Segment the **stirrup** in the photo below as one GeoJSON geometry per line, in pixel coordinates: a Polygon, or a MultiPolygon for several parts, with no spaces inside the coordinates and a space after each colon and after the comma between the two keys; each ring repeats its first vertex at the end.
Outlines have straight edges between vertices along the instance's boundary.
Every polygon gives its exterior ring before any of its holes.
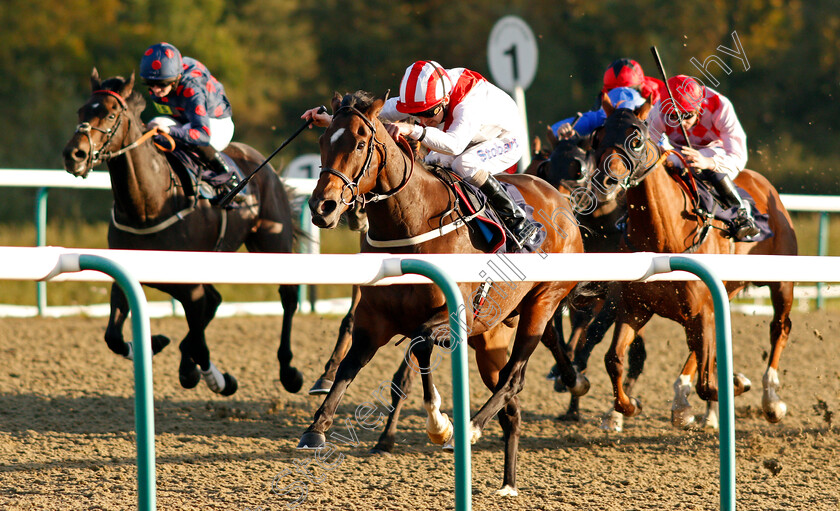
{"type": "Polygon", "coordinates": [[[739,212],[739,214],[734,223],[735,238],[740,239],[744,239],[753,237],[759,234],[760,230],[757,226],[754,219],[747,214],[739,212]]]}
{"type": "Polygon", "coordinates": [[[534,223],[526,219],[518,224],[519,229],[508,228],[510,235],[510,239],[517,248],[521,249],[526,245],[530,243],[535,242],[539,233],[539,227],[534,223]]]}

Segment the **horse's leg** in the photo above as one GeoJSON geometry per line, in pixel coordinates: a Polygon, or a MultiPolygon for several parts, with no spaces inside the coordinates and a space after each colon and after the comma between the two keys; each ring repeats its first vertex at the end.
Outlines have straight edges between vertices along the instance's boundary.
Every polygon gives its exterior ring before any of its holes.
{"type": "MultiPolygon", "coordinates": [[[[371,454],[392,454],[395,443],[396,429],[400,413],[406,397],[410,391],[415,370],[411,368],[404,357],[392,380],[391,395],[392,401],[391,410],[385,427],[376,444],[370,451],[371,454]],[[400,393],[395,389],[400,389],[400,393]]],[[[415,358],[412,363],[417,364],[415,358]]]]}
{"type": "Polygon", "coordinates": [[[326,394],[329,390],[333,383],[337,369],[339,364],[346,354],[351,342],[351,334],[353,327],[353,320],[356,308],[359,302],[361,293],[359,285],[354,285],[352,289],[351,302],[350,308],[341,323],[337,341],[333,351],[326,365],[322,374],[315,382],[309,391],[309,395],[326,394]]]}
{"type": "MultiPolygon", "coordinates": [[[[563,384],[559,372],[560,368],[552,347],[546,346],[552,353],[555,360],[555,364],[551,368],[546,377],[549,380],[555,381],[555,392],[566,392],[567,390],[563,384]],[[559,379],[561,383],[556,383],[559,379]]],[[[550,324],[554,329],[561,343],[564,338],[563,315],[563,311],[564,307],[562,305],[557,308],[550,323],[550,324]]],[[[562,348],[568,350],[568,344],[562,348]]]]}
{"type": "MultiPolygon", "coordinates": [[[[615,328],[612,342],[605,356],[605,365],[611,380],[615,398],[614,411],[629,418],[636,415],[641,411],[641,404],[637,398],[632,398],[626,393],[623,383],[623,362],[625,354],[629,346],[635,338],[637,333],[652,316],[652,312],[645,310],[639,310],[631,312],[627,311],[620,312],[615,323],[615,328]]],[[[617,431],[623,430],[623,425],[612,421],[619,419],[617,415],[610,413],[602,424],[602,428],[617,431]]]]}
{"type": "Polygon", "coordinates": [[[711,304],[707,304],[697,316],[688,319],[685,325],[686,338],[689,348],[696,359],[696,366],[697,380],[695,386],[698,397],[705,401],[717,401],[717,382],[715,376],[715,343],[714,320],[711,304]]]}
{"type": "Polygon", "coordinates": [[[498,413],[498,418],[503,431],[505,443],[504,477],[502,488],[496,491],[496,494],[502,496],[518,496],[518,491],[516,485],[516,470],[519,439],[521,435],[521,411],[520,402],[518,396],[513,396],[503,409],[498,413]]]}
{"type": "Polygon", "coordinates": [[[692,380],[697,368],[696,357],[692,351],[686,361],[677,380],[673,384],[674,392],[674,396],[671,413],[672,416],[671,421],[673,427],[683,429],[690,427],[695,421],[691,405],[688,399],[691,392],[692,380]]]}
{"type": "Polygon", "coordinates": [[[124,357],[131,359],[133,358],[133,347],[130,343],[125,342],[122,329],[129,312],[129,305],[126,297],[120,286],[115,283],[111,286],[110,303],[110,312],[109,321],[105,333],[105,341],[109,348],[115,353],[124,357]]]}
{"type": "Polygon", "coordinates": [[[440,320],[433,323],[427,322],[421,330],[421,335],[413,339],[409,348],[417,363],[416,369],[421,375],[424,399],[424,407],[427,413],[426,431],[429,438],[433,443],[440,445],[446,444],[452,440],[454,429],[453,425],[448,416],[440,411],[441,403],[441,397],[433,382],[433,371],[437,364],[431,364],[434,341],[431,335],[435,330],[434,326],[441,325],[440,320]]]}
{"type": "Polygon", "coordinates": [[[280,339],[280,344],[277,352],[277,356],[280,367],[280,380],[284,388],[291,393],[297,393],[303,385],[303,374],[290,363],[293,357],[291,346],[291,333],[293,318],[298,306],[298,285],[283,285],[278,287],[284,313],[283,314],[282,327],[280,339]]]}
{"type": "MultiPolygon", "coordinates": [[[[133,342],[126,342],[122,333],[124,322],[126,321],[129,310],[129,305],[126,296],[122,290],[117,284],[113,284],[110,297],[110,312],[108,325],[104,337],[107,345],[113,352],[130,360],[133,360],[134,353],[133,342]]],[[[163,335],[153,335],[151,341],[152,355],[157,354],[170,343],[169,338],[163,335]]]]}
{"type": "Polygon", "coordinates": [[[537,287],[521,303],[520,318],[513,347],[509,359],[500,372],[498,382],[491,397],[472,418],[470,441],[474,444],[480,437],[483,429],[491,418],[497,414],[508,402],[522,390],[528,360],[543,335],[548,331],[554,331],[548,325],[558,302],[553,301],[557,292],[564,296],[568,293],[568,289],[549,289],[537,287]]]}
{"type": "Polygon", "coordinates": [[[778,389],[780,385],[778,373],[778,368],[781,354],[787,343],[791,327],[790,314],[793,297],[793,284],[789,282],[769,283],[771,298],[774,308],[774,317],[770,324],[771,350],[768,366],[762,379],[763,386],[762,407],[766,419],[772,423],[777,423],[782,420],[786,413],[786,405],[777,394],[778,389]]]}
{"type": "Polygon", "coordinates": [[[189,330],[180,344],[181,358],[179,369],[179,376],[181,384],[184,388],[194,388],[203,377],[210,390],[228,397],[237,391],[238,384],[235,378],[227,373],[221,373],[211,361],[205,337],[205,328],[214,317],[221,300],[221,296],[213,286],[208,284],[198,285],[180,285],[169,287],[165,290],[181,303],[184,309],[189,330]]]}
{"type": "Polygon", "coordinates": [[[384,321],[376,312],[363,307],[357,310],[356,321],[352,336],[352,343],[347,354],[341,362],[336,373],[336,380],[320,407],[316,412],[312,423],[303,434],[297,447],[299,449],[315,449],[323,447],[326,441],[326,432],[332,424],[335,412],[347,388],[359,371],[363,367],[369,362],[379,348],[387,343],[396,332],[388,322],[384,321]]]}
{"type": "Polygon", "coordinates": [[[560,333],[553,325],[548,324],[543,334],[540,339],[543,345],[551,352],[555,362],[552,372],[556,372],[557,378],[555,381],[555,391],[559,383],[566,390],[570,390],[573,397],[584,395],[589,389],[589,382],[582,374],[577,371],[562,344],[562,338],[560,333]]]}

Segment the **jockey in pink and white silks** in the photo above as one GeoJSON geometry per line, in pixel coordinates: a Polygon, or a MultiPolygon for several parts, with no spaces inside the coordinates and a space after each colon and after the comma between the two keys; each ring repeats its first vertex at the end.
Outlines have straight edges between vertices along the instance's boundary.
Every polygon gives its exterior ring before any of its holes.
{"type": "Polygon", "coordinates": [[[527,219],[525,213],[508,194],[493,175],[502,172],[515,165],[521,158],[527,146],[525,127],[516,104],[509,95],[488,81],[478,73],[464,68],[445,69],[433,61],[418,61],[407,67],[400,85],[400,96],[387,101],[380,114],[381,119],[392,122],[388,127],[389,133],[396,138],[401,135],[418,141],[430,150],[425,163],[448,167],[485,193],[491,206],[499,214],[513,241],[520,248],[537,235],[539,227],[527,219]],[[416,119],[416,124],[402,122],[411,116],[416,119]]]}
{"type": "Polygon", "coordinates": [[[674,99],[664,98],[653,107],[648,117],[650,136],[660,140],[660,145],[670,149],[672,144],[678,148],[688,164],[699,171],[699,177],[713,185],[728,207],[738,207],[738,217],[736,221],[736,238],[741,239],[752,237],[759,233],[749,203],[741,198],[732,180],[745,168],[747,160],[746,135],[728,98],[710,88],[698,84],[693,78],[679,74],[667,80],[674,99]],[[690,149],[680,128],[681,122],[691,143],[690,149]]]}

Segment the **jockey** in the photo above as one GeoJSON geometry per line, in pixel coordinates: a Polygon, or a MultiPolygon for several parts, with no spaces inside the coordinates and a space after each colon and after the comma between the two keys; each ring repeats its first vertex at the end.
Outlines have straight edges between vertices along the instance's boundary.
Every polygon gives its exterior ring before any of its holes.
{"type": "Polygon", "coordinates": [[[201,62],[189,57],[182,57],[178,49],[169,43],[161,42],[146,49],[140,63],[140,76],[148,87],[153,106],[160,116],[154,118],[146,125],[150,128],[156,126],[162,131],[169,134],[179,142],[187,145],[196,151],[213,172],[220,176],[226,174],[232,178],[225,185],[232,188],[235,179],[220,152],[228,146],[233,136],[234,128],[230,103],[224,92],[224,88],[201,62]]]}
{"type": "MultiPolygon", "coordinates": [[[[582,113],[575,124],[575,118],[569,118],[559,121],[551,126],[551,130],[554,131],[559,139],[569,138],[576,135],[583,136],[588,135],[598,128],[602,126],[606,120],[606,114],[602,108],[582,113]]],[[[628,87],[618,87],[606,92],[615,108],[627,108],[635,110],[644,104],[646,101],[635,89],[628,87]]]]}
{"type": "MultiPolygon", "coordinates": [[[[596,109],[591,112],[598,112],[601,104],[602,95],[618,88],[631,88],[638,92],[642,98],[648,99],[652,105],[661,99],[668,97],[664,82],[655,78],[645,76],[641,65],[633,59],[621,58],[611,63],[604,73],[602,89],[598,96],[596,109]]],[[[582,135],[580,128],[585,128],[588,124],[587,111],[572,131],[571,125],[573,118],[561,120],[551,126],[552,131],[561,139],[571,137],[575,131],[582,135]]],[[[603,124],[602,120],[601,123],[593,127],[589,131],[593,130],[603,124]]],[[[614,105],[616,100],[611,97],[614,105]]]]}
{"type": "Polygon", "coordinates": [[[688,164],[699,171],[699,178],[711,183],[728,207],[738,207],[738,216],[735,221],[735,236],[739,239],[752,237],[759,233],[749,203],[741,197],[732,181],[746,166],[747,158],[746,135],[728,98],[708,87],[700,85],[692,78],[685,75],[677,75],[667,81],[674,98],[673,102],[667,97],[654,106],[649,115],[648,120],[651,137],[655,140],[661,136],[660,144],[668,148],[671,144],[676,145],[688,164]],[[691,143],[689,148],[679,126],[680,122],[685,129],[691,143]]]}
{"type": "MultiPolygon", "coordinates": [[[[389,134],[396,139],[401,136],[418,141],[430,150],[425,163],[449,167],[467,181],[476,186],[488,197],[488,202],[499,215],[506,227],[514,244],[520,248],[537,238],[539,227],[527,219],[525,211],[517,204],[493,175],[504,171],[517,163],[526,149],[526,131],[517,106],[511,97],[476,72],[463,68],[445,69],[433,61],[417,61],[407,68],[401,81],[399,98],[390,98],[380,112],[380,118],[395,123],[386,125],[389,134]],[[416,120],[416,124],[405,122],[410,116],[416,120]]],[[[315,108],[303,113],[302,119],[315,119],[317,126],[327,126],[331,117],[327,114],[317,114],[315,108]]]]}

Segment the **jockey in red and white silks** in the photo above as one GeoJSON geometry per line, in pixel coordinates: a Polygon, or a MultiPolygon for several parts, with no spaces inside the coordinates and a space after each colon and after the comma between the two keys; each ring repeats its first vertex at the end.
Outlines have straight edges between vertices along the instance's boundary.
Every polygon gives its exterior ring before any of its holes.
{"type": "MultiPolygon", "coordinates": [[[[714,162],[712,170],[725,173],[734,179],[745,167],[747,160],[746,134],[740,123],[730,100],[721,94],[708,87],[704,87],[703,98],[697,109],[699,117],[696,123],[686,130],[691,144],[701,155],[711,158],[714,162]]],[[[651,136],[657,141],[663,132],[673,145],[679,147],[686,146],[686,141],[677,123],[667,117],[674,112],[670,105],[670,100],[666,99],[655,104],[648,117],[651,136]]],[[[677,91],[672,90],[676,97],[677,91]]]]}
{"type": "MultiPolygon", "coordinates": [[[[445,69],[445,74],[439,81],[438,95],[448,96],[445,115],[440,117],[440,123],[434,126],[414,125],[407,137],[419,141],[430,150],[425,162],[451,168],[465,179],[479,186],[486,181],[486,177],[506,170],[516,164],[522,157],[526,148],[526,131],[517,105],[509,95],[475,72],[464,68],[445,69]]],[[[405,107],[401,109],[400,98],[395,97],[388,100],[380,113],[380,119],[393,122],[403,120],[417,112],[407,112],[405,107]]],[[[424,93],[424,89],[418,85],[429,78],[418,72],[416,78],[411,77],[401,85],[401,98],[406,87],[424,93]]],[[[434,66],[427,65],[424,71],[436,73],[434,66]]],[[[425,97],[421,96],[416,103],[418,107],[423,105],[425,97]]]]}

